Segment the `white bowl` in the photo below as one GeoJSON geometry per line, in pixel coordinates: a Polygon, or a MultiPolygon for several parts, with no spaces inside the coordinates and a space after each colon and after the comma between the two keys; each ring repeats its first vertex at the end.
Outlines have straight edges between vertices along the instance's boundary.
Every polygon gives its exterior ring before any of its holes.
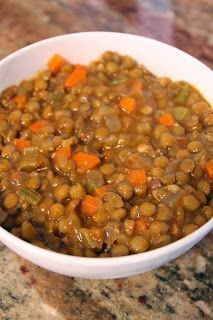
{"type": "MultiPolygon", "coordinates": [[[[53,54],[58,53],[74,63],[78,63],[87,64],[91,61],[98,58],[104,51],[109,50],[117,51],[122,54],[128,54],[144,65],[155,74],[159,76],[166,76],[170,77],[174,80],[185,80],[192,84],[201,91],[207,100],[211,103],[213,102],[213,93],[212,89],[213,77],[213,73],[208,67],[189,55],[175,48],[160,42],[150,39],[138,36],[126,34],[106,32],[87,32],[60,36],[41,41],[20,50],[3,59],[0,63],[0,91],[13,84],[15,84],[24,79],[31,78],[37,71],[46,67],[46,63],[53,54]]],[[[84,278],[104,279],[108,278],[120,278],[142,273],[158,267],[182,254],[193,246],[205,236],[213,227],[213,218],[207,223],[191,234],[175,242],[158,249],[139,254],[129,256],[112,258],[92,258],[71,256],[62,254],[39,248],[20,239],[0,227],[0,240],[12,250],[21,256],[46,269],[69,276],[74,276],[84,278]]]]}

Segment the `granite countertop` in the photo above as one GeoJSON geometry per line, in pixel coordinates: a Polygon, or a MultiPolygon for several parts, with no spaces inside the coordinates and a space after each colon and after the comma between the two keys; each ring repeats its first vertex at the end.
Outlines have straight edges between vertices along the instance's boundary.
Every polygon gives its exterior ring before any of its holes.
{"type": "MultiPolygon", "coordinates": [[[[116,280],[85,280],[61,276],[44,270],[19,257],[0,243],[0,320],[47,320],[51,319],[58,320],[152,320],[192,320],[213,319],[212,307],[213,287],[211,283],[212,277],[212,235],[209,235],[195,247],[176,260],[160,268],[142,275],[116,280]]],[[[93,0],[0,0],[0,58],[30,43],[49,37],[66,33],[93,30],[103,30],[133,33],[147,36],[169,43],[190,53],[213,68],[213,4],[212,0],[93,0]]]]}

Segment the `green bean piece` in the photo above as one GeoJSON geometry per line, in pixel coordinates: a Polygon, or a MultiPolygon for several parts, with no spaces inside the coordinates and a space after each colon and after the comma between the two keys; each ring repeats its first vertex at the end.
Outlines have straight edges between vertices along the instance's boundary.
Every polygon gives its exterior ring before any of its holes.
{"type": "Polygon", "coordinates": [[[28,147],[24,148],[23,153],[25,155],[30,154],[34,154],[38,152],[38,150],[39,152],[38,147],[34,146],[30,147],[28,147]]]}
{"type": "Polygon", "coordinates": [[[128,79],[126,78],[116,78],[118,79],[114,79],[111,81],[112,85],[116,85],[125,83],[125,81],[126,83],[128,79]]]}
{"type": "Polygon", "coordinates": [[[41,199],[41,195],[36,191],[21,187],[20,187],[18,191],[18,194],[21,199],[30,203],[31,205],[36,206],[39,202],[41,199]]]}
{"type": "Polygon", "coordinates": [[[28,153],[22,156],[24,157],[21,160],[19,170],[27,172],[31,172],[38,169],[39,168],[43,168],[48,166],[48,160],[46,157],[39,153],[28,153]]]}
{"type": "Polygon", "coordinates": [[[189,95],[190,91],[190,90],[187,86],[183,86],[179,91],[175,99],[176,102],[181,104],[185,103],[189,95]]]}
{"type": "Polygon", "coordinates": [[[86,228],[81,228],[80,231],[82,241],[85,247],[90,248],[101,248],[102,244],[102,241],[95,238],[90,231],[90,229],[86,228]]]}
{"type": "Polygon", "coordinates": [[[30,172],[36,169],[37,167],[37,163],[36,159],[33,154],[28,154],[30,153],[26,154],[25,154],[22,159],[20,164],[20,168],[19,169],[23,171],[30,172]]]}
{"type": "Polygon", "coordinates": [[[173,111],[173,115],[176,120],[179,121],[185,121],[190,115],[190,110],[188,108],[184,107],[175,107],[173,111]]]}

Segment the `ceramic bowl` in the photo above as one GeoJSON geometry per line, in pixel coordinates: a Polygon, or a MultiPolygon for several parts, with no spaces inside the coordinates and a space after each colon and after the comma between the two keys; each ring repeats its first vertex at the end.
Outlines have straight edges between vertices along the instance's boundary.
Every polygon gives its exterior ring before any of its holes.
{"type": "MultiPolygon", "coordinates": [[[[212,88],[213,78],[213,73],[209,68],[191,56],[173,47],[155,40],[138,36],[126,34],[106,32],[87,32],[64,35],[41,41],[26,47],[14,53],[0,61],[0,91],[13,84],[17,84],[24,79],[31,78],[36,72],[45,68],[47,62],[52,55],[56,53],[60,54],[71,62],[76,63],[87,64],[91,61],[98,58],[104,51],[109,50],[116,51],[121,54],[128,54],[144,65],[156,75],[169,77],[173,80],[184,80],[190,83],[200,90],[206,99],[211,103],[213,102],[213,92],[212,88]]],[[[175,242],[161,248],[138,254],[123,257],[107,258],[93,258],[70,256],[54,252],[37,247],[18,238],[0,227],[0,240],[8,247],[19,255],[39,266],[52,271],[65,275],[86,278],[102,279],[119,278],[139,274],[154,269],[179,256],[188,250],[208,234],[213,227],[213,218],[207,223],[191,234],[175,242]]]]}

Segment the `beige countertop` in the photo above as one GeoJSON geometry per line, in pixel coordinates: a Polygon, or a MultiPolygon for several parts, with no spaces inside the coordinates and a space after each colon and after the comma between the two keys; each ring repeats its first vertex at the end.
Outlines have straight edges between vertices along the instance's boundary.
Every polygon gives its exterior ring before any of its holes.
{"type": "MultiPolygon", "coordinates": [[[[181,257],[172,262],[167,264],[160,268],[142,275],[116,280],[85,280],[74,278],[69,278],[46,271],[22,259],[0,244],[0,320],[82,320],[156,320],[192,320],[213,319],[211,314],[213,292],[212,287],[212,236],[210,235],[181,257]]],[[[207,0],[114,0],[0,0],[0,58],[28,44],[48,37],[71,32],[99,30],[115,31],[133,33],[148,36],[169,43],[190,53],[211,67],[213,66],[213,27],[212,23],[213,9],[213,1],[207,0]]]]}

